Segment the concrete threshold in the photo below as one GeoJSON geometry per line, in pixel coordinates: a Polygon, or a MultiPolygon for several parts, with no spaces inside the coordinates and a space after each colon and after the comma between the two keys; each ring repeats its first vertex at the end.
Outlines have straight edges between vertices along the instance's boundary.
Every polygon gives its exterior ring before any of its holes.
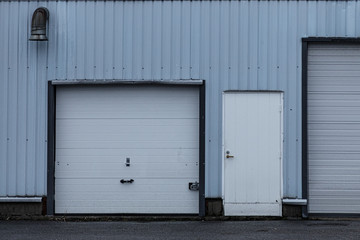
{"type": "MultiPolygon", "coordinates": [[[[165,221],[169,222],[174,221],[263,221],[280,220],[284,220],[288,219],[284,217],[271,217],[267,216],[255,217],[224,216],[210,216],[202,217],[198,216],[178,215],[121,215],[117,216],[105,215],[90,215],[92,216],[84,215],[70,215],[62,216],[58,215],[52,216],[29,216],[25,215],[23,216],[0,216],[0,220],[23,220],[46,221],[52,221],[75,222],[94,222],[119,221],[148,222],[165,221]]],[[[301,218],[289,218],[291,220],[301,220],[301,218]]]]}
{"type": "Polygon", "coordinates": [[[42,201],[42,197],[0,197],[0,203],[41,203],[42,201]]]}

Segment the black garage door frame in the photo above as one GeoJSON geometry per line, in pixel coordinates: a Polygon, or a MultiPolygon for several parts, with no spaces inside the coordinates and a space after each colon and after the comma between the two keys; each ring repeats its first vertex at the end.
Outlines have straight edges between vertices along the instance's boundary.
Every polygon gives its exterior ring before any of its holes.
{"type": "MultiPolygon", "coordinates": [[[[332,37],[310,37],[302,39],[302,198],[308,200],[309,193],[308,164],[308,109],[307,105],[308,101],[308,45],[312,43],[321,43],[344,44],[360,44],[360,38],[354,38],[332,37]]],[[[314,216],[323,217],[351,217],[355,216],[359,218],[360,214],[326,214],[328,213],[320,214],[313,214],[309,213],[307,205],[302,207],[302,216],[305,218],[314,216]]]]}
{"type": "Polygon", "coordinates": [[[47,144],[48,142],[47,153],[47,215],[55,215],[55,203],[54,199],[55,189],[55,140],[56,128],[55,130],[56,122],[56,86],[59,85],[63,86],[76,85],[155,85],[159,86],[164,85],[187,86],[198,87],[199,91],[199,163],[200,161],[199,170],[199,217],[205,217],[205,80],[158,80],[147,81],[141,80],[85,80],[77,79],[75,80],[52,80],[48,81],[48,129],[47,144]]]}

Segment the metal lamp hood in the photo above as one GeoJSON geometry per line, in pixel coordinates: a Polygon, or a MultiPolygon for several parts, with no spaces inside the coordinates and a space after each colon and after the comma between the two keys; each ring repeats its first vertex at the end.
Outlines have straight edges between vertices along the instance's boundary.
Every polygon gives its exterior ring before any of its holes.
{"type": "Polygon", "coordinates": [[[46,35],[47,31],[47,20],[49,16],[49,12],[46,8],[42,7],[40,7],[35,10],[32,17],[31,28],[31,35],[29,39],[31,41],[47,41],[48,39],[46,35]]]}

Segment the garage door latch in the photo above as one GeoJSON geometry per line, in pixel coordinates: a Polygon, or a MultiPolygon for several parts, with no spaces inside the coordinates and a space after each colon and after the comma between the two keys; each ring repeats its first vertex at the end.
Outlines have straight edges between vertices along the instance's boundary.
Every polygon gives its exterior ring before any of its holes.
{"type": "Polygon", "coordinates": [[[189,190],[194,191],[198,191],[199,189],[199,184],[196,180],[195,182],[190,182],[189,185],[189,190]]]}

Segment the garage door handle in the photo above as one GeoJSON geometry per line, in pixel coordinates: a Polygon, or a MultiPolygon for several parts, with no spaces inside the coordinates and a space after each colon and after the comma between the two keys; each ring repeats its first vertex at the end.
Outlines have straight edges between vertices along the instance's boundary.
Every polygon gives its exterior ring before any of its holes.
{"type": "Polygon", "coordinates": [[[132,179],[128,180],[122,179],[121,178],[120,183],[124,184],[125,183],[132,183],[135,181],[132,179]]]}

